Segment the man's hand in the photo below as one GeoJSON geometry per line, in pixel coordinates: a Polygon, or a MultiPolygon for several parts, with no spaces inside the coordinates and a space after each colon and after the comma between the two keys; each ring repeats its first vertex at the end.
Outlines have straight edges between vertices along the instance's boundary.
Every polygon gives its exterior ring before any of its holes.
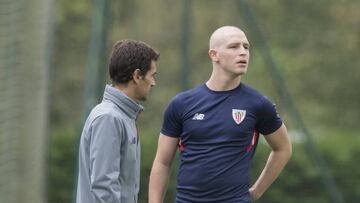
{"type": "Polygon", "coordinates": [[[251,187],[249,190],[249,191],[251,198],[252,201],[258,200],[261,196],[260,194],[256,193],[254,189],[251,187]]]}

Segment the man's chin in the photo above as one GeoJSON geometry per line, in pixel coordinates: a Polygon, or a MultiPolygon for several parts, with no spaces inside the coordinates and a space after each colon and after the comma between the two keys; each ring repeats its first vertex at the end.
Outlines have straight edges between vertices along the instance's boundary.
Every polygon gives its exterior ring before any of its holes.
{"type": "Polygon", "coordinates": [[[143,97],[139,99],[139,101],[144,102],[147,100],[147,97],[143,97]]]}
{"type": "Polygon", "coordinates": [[[247,71],[245,70],[243,71],[239,71],[238,74],[239,76],[244,75],[245,75],[247,71]]]}

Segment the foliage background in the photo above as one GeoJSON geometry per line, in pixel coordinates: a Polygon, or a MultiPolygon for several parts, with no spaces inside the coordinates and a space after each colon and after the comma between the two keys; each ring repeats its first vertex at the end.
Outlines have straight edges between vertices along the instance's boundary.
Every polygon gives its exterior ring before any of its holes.
{"type": "MultiPolygon", "coordinates": [[[[360,0],[338,0],[298,1],[280,0],[264,1],[254,0],[248,2],[270,47],[272,55],[285,80],[286,86],[290,91],[296,106],[312,134],[331,171],[346,202],[360,202],[360,173],[356,166],[360,159],[359,146],[360,94],[358,88],[360,84],[360,47],[360,0]]],[[[80,0],[75,1],[64,0],[56,2],[55,23],[51,93],[52,98],[50,127],[48,200],[52,203],[72,202],[73,198],[78,141],[83,122],[82,111],[83,107],[85,71],[91,30],[91,18],[94,7],[92,1],[80,0]]],[[[147,202],[147,186],[152,162],[155,155],[157,140],[162,120],[162,113],[168,101],[177,93],[182,90],[180,81],[182,56],[181,51],[182,15],[183,1],[165,0],[141,1],[137,0],[110,1],[111,22],[107,56],[114,41],[126,38],[139,39],[147,42],[156,48],[161,54],[158,69],[157,84],[145,106],[145,118],[141,121],[142,169],[140,202],[147,202]]],[[[278,95],[265,63],[257,47],[252,45],[249,71],[242,81],[256,88],[276,102],[292,137],[294,148],[294,154],[284,172],[259,202],[301,202],[331,202],[320,178],[319,172],[306,151],[303,139],[285,106],[278,95]]],[[[191,88],[207,80],[211,71],[211,65],[207,55],[208,38],[214,30],[221,25],[233,25],[241,27],[247,34],[249,41],[254,45],[256,40],[249,30],[239,9],[239,1],[231,0],[192,0],[191,5],[190,65],[188,76],[191,88]]],[[[260,142],[253,166],[253,175],[255,179],[264,165],[269,150],[265,143],[260,142]]],[[[174,170],[165,202],[172,202],[174,196],[176,179],[174,170]]]]}

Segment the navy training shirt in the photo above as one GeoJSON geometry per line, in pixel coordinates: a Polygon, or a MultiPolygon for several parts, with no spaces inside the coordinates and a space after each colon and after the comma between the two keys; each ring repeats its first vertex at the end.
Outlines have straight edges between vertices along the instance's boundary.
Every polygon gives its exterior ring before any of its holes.
{"type": "Polygon", "coordinates": [[[171,101],[165,111],[161,133],[171,137],[180,138],[179,148],[180,152],[180,164],[177,179],[177,186],[176,203],[249,203],[251,199],[249,193],[251,160],[255,152],[259,133],[266,135],[274,132],[281,126],[282,122],[276,110],[275,105],[253,88],[241,83],[237,88],[227,91],[212,91],[204,84],[175,96],[171,101]]]}

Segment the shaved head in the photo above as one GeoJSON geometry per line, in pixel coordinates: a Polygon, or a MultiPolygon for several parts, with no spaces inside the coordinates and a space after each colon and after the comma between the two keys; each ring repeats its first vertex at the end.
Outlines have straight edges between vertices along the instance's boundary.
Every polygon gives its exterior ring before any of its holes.
{"type": "Polygon", "coordinates": [[[243,31],[237,27],[233,26],[223,26],[214,31],[211,36],[209,42],[209,49],[215,49],[224,44],[229,37],[230,36],[239,32],[245,35],[243,31]]]}

